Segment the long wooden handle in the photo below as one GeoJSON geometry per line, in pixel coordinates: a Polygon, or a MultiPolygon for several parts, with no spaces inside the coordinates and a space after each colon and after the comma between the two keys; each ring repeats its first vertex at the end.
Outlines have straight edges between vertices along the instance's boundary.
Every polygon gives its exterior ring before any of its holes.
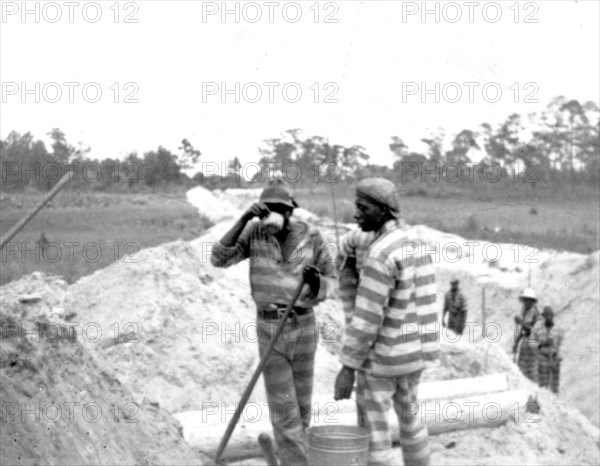
{"type": "Polygon", "coordinates": [[[69,179],[71,173],[67,172],[52,189],[38,204],[29,214],[12,227],[8,233],[0,241],[0,250],[34,217],[62,188],[69,179]]]}
{"type": "Polygon", "coordinates": [[[295,304],[301,293],[305,283],[303,277],[299,283],[294,295],[287,307],[264,354],[250,380],[242,396],[234,414],[226,430],[217,450],[215,458],[216,463],[220,464],[221,455],[222,455],[246,404],[260,375],[275,344],[295,304]]]}

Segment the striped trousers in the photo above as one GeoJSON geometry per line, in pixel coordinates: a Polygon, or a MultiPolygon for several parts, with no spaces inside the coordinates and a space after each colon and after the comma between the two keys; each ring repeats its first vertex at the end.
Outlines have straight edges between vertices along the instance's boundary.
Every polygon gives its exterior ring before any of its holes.
{"type": "Polygon", "coordinates": [[[538,382],[541,387],[549,388],[553,393],[558,394],[559,390],[560,374],[560,362],[556,361],[552,364],[550,357],[544,354],[540,354],[538,360],[538,382]]]}
{"type": "Polygon", "coordinates": [[[522,373],[533,382],[537,383],[538,379],[538,342],[536,339],[529,337],[525,337],[521,342],[518,359],[518,365],[522,373]]]}
{"type": "MultiPolygon", "coordinates": [[[[305,431],[310,424],[315,352],[318,336],[313,312],[301,316],[291,315],[287,322],[267,360],[263,373],[270,413],[270,417],[281,464],[288,466],[307,466],[305,431]]],[[[259,346],[259,353],[262,359],[279,321],[259,319],[257,327],[259,346]]]]}
{"type": "Polygon", "coordinates": [[[390,465],[396,465],[391,446],[391,436],[388,423],[388,414],[392,404],[399,420],[400,430],[400,442],[405,465],[429,465],[430,458],[427,427],[421,422],[417,401],[418,385],[421,373],[417,372],[409,375],[389,378],[371,376],[362,371],[357,371],[357,381],[356,400],[359,426],[369,428],[371,435],[369,457],[369,466],[390,465]]]}

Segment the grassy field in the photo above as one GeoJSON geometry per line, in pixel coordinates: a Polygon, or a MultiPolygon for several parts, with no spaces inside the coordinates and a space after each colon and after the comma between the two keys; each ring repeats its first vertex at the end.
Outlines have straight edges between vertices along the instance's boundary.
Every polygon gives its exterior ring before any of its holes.
{"type": "MultiPolygon", "coordinates": [[[[416,195],[407,193],[401,196],[401,214],[408,224],[423,224],[444,231],[457,234],[469,239],[508,243],[534,243],[540,250],[546,248],[584,253],[589,253],[599,249],[600,199],[597,192],[582,192],[531,196],[526,192],[511,196],[506,193],[497,196],[487,193],[433,191],[432,193],[420,192],[416,195]]],[[[330,187],[319,187],[311,190],[297,190],[294,194],[300,205],[320,215],[333,218],[333,201],[330,187]]],[[[354,195],[353,188],[337,185],[335,189],[335,195],[338,221],[353,222],[354,207],[353,203],[354,195]]]]}
{"type": "MultiPolygon", "coordinates": [[[[117,194],[64,192],[58,194],[51,204],[36,215],[31,221],[1,252],[0,285],[35,271],[39,271],[61,275],[70,283],[114,262],[135,259],[135,253],[141,249],[180,239],[189,240],[197,237],[209,226],[208,222],[199,216],[195,208],[186,203],[184,193],[155,194],[151,193],[117,194]],[[43,232],[46,242],[41,238],[43,232]]],[[[1,202],[0,232],[2,236],[37,203],[42,196],[38,191],[23,193],[2,193],[1,202]]]]}
{"type": "MultiPolygon", "coordinates": [[[[185,192],[181,190],[167,193],[110,193],[62,192],[27,225],[1,252],[0,285],[35,271],[39,271],[61,275],[70,283],[116,261],[130,260],[126,254],[134,254],[141,249],[180,239],[189,240],[196,238],[211,224],[199,215],[197,210],[185,201],[185,192]]],[[[409,224],[423,224],[470,239],[512,243],[535,243],[537,247],[588,253],[599,249],[600,198],[594,193],[557,194],[535,198],[526,194],[495,196],[484,193],[436,192],[416,191],[417,195],[405,192],[401,199],[402,215],[409,224]]],[[[0,193],[0,231],[2,235],[39,201],[43,194],[37,191],[20,193],[0,193]]],[[[318,186],[313,189],[298,189],[293,193],[300,205],[320,215],[333,218],[333,203],[329,186],[318,186]]],[[[337,220],[352,223],[354,210],[354,192],[351,186],[336,185],[337,220]]]]}

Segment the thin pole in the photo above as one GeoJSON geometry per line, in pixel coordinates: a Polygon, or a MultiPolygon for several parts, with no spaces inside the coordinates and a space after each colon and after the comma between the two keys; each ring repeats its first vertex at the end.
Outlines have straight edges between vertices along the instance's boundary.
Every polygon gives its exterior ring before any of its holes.
{"type": "Polygon", "coordinates": [[[217,450],[215,460],[217,464],[222,464],[220,461],[223,453],[247,402],[273,348],[301,292],[305,281],[301,279],[293,297],[286,309],[265,352],[256,369],[242,396],[234,414],[226,430],[217,450]]]}
{"type": "Polygon", "coordinates": [[[14,225],[0,242],[0,250],[35,216],[63,187],[69,179],[70,173],[66,173],[52,189],[38,204],[30,213],[23,218],[15,225],[14,225]]]}
{"type": "Polygon", "coordinates": [[[331,192],[333,207],[334,223],[335,229],[336,243],[337,249],[339,252],[339,235],[337,217],[337,213],[336,200],[334,188],[333,183],[331,185],[331,192]]]}
{"type": "Polygon", "coordinates": [[[482,309],[482,336],[485,338],[486,312],[486,302],[485,291],[485,283],[482,287],[481,303],[482,309]]]}
{"type": "MultiPolygon", "coordinates": [[[[334,183],[330,183],[333,211],[334,223],[336,242],[337,251],[339,251],[339,235],[337,217],[337,208],[335,192],[334,187],[334,183]]],[[[327,159],[330,160],[330,151],[329,136],[327,136],[327,159]]]]}

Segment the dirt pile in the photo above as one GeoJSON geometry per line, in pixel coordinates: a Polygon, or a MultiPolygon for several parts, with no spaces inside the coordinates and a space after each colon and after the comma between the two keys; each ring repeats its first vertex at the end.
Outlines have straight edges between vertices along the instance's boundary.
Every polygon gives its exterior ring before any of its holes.
{"type": "Polygon", "coordinates": [[[125,386],[115,379],[108,368],[98,365],[81,343],[81,329],[62,319],[61,305],[67,285],[61,279],[37,273],[2,287],[0,311],[1,330],[0,361],[1,448],[3,464],[195,464],[199,464],[199,458],[183,440],[181,426],[168,413],[144,400],[136,400],[125,386]]]}
{"type": "MultiPolygon", "coordinates": [[[[161,407],[172,413],[210,408],[230,409],[238,400],[258,361],[254,304],[248,287],[248,264],[244,262],[228,269],[215,269],[210,263],[210,250],[244,208],[258,196],[259,191],[234,194],[225,209],[219,210],[213,194],[195,187],[193,198],[201,213],[217,224],[194,242],[179,241],[140,251],[133,260],[111,265],[68,286],[43,280],[30,284],[21,281],[2,288],[3,296],[26,296],[26,300],[46,303],[48,319],[68,322],[88,331],[75,347],[77,355],[68,353],[70,364],[43,366],[66,351],[64,343],[56,342],[57,349],[35,352],[38,346],[27,349],[38,357],[37,379],[30,375],[31,381],[13,379],[12,391],[27,389],[32,395],[43,379],[55,400],[92,395],[106,403],[133,401],[141,405],[139,414],[149,412],[153,419],[162,415],[161,407]],[[69,374],[73,379],[70,386],[61,381],[69,374]]],[[[526,464],[576,463],[593,464],[598,462],[598,431],[572,407],[577,396],[589,415],[599,408],[598,385],[591,377],[578,385],[566,363],[582,357],[577,351],[588,351],[586,359],[579,362],[579,369],[598,375],[598,315],[591,307],[598,304],[597,276],[599,255],[585,256],[548,252],[538,252],[539,265],[532,264],[532,282],[537,283],[542,305],[553,304],[559,312],[558,325],[572,325],[565,341],[564,393],[559,399],[524,380],[506,353],[512,343],[511,318],[518,311],[517,292],[527,281],[528,265],[506,256],[513,252],[508,245],[500,245],[504,257],[493,261],[477,250],[453,262],[447,256],[466,240],[416,225],[411,232],[428,240],[431,247],[441,250],[436,260],[440,284],[438,295],[440,303],[449,277],[458,277],[470,303],[468,320],[475,324],[460,339],[442,332],[444,352],[439,366],[424,373],[423,380],[439,380],[507,372],[511,387],[523,387],[538,395],[542,408],[538,423],[511,423],[499,429],[440,435],[435,442],[434,461],[440,464],[498,464],[505,461],[526,464]],[[495,322],[482,342],[481,287],[486,282],[486,323],[495,322]],[[560,302],[571,302],[571,307],[561,310],[560,302]]],[[[315,309],[322,334],[316,360],[315,395],[321,398],[331,396],[334,378],[339,368],[337,356],[343,316],[340,303],[331,299],[315,309]]],[[[319,224],[327,241],[335,241],[334,225],[300,210],[295,214],[319,224]]],[[[266,397],[260,380],[249,403],[263,403],[266,397]]],[[[171,419],[164,416],[162,427],[167,442],[173,442],[171,419]]],[[[127,459],[134,458],[144,441],[145,430],[139,442],[130,442],[127,459]]],[[[23,350],[15,347],[3,357],[3,372],[12,366],[8,355],[23,350]]],[[[36,459],[47,462],[52,453],[42,451],[36,459]]],[[[89,445],[110,445],[97,436],[89,445]]],[[[170,454],[164,463],[185,462],[170,454]]],[[[341,235],[353,226],[339,225],[341,235]]],[[[109,431],[107,424],[96,423],[100,427],[109,431]]],[[[22,309],[22,302],[13,309],[22,309]]],[[[168,444],[161,451],[169,452],[168,444]]]]}
{"type": "MultiPolygon", "coordinates": [[[[104,335],[114,336],[116,327],[120,329],[124,342],[115,344],[111,338],[105,345],[90,344],[90,351],[115,369],[116,377],[136,394],[147,397],[172,412],[199,409],[208,403],[236,403],[258,360],[254,304],[251,298],[248,285],[248,266],[244,262],[228,270],[215,269],[209,262],[204,240],[191,243],[177,242],[142,251],[136,255],[138,263],[113,265],[81,280],[69,288],[64,301],[65,310],[76,315],[74,321],[97,323],[104,335]]],[[[260,380],[252,400],[259,402],[266,400],[260,380]]],[[[206,237],[223,234],[221,226],[207,233],[206,237]]]]}
{"type": "MultiPolygon", "coordinates": [[[[531,267],[531,284],[536,291],[539,299],[538,307],[551,306],[556,312],[555,324],[566,332],[561,351],[561,397],[571,402],[573,407],[582,411],[597,427],[600,416],[600,379],[598,369],[600,365],[600,316],[598,312],[600,306],[599,285],[600,276],[599,261],[599,251],[589,255],[552,251],[538,251],[530,258],[531,264],[524,262],[522,251],[518,262],[514,245],[499,245],[502,249],[502,259],[497,262],[491,261],[482,253],[463,258],[454,264],[442,259],[438,263],[438,277],[442,292],[451,278],[460,278],[461,287],[467,299],[469,312],[467,319],[470,323],[465,339],[482,340],[484,321],[486,328],[486,340],[500,343],[507,353],[511,352],[514,339],[513,317],[520,313],[519,292],[529,284],[529,267],[531,267]],[[485,318],[483,314],[482,293],[485,286],[485,318]]],[[[466,240],[454,237],[449,238],[438,232],[436,242],[439,251],[448,251],[452,242],[463,244],[466,240]]],[[[419,229],[432,231],[419,225],[419,229]]]]}

